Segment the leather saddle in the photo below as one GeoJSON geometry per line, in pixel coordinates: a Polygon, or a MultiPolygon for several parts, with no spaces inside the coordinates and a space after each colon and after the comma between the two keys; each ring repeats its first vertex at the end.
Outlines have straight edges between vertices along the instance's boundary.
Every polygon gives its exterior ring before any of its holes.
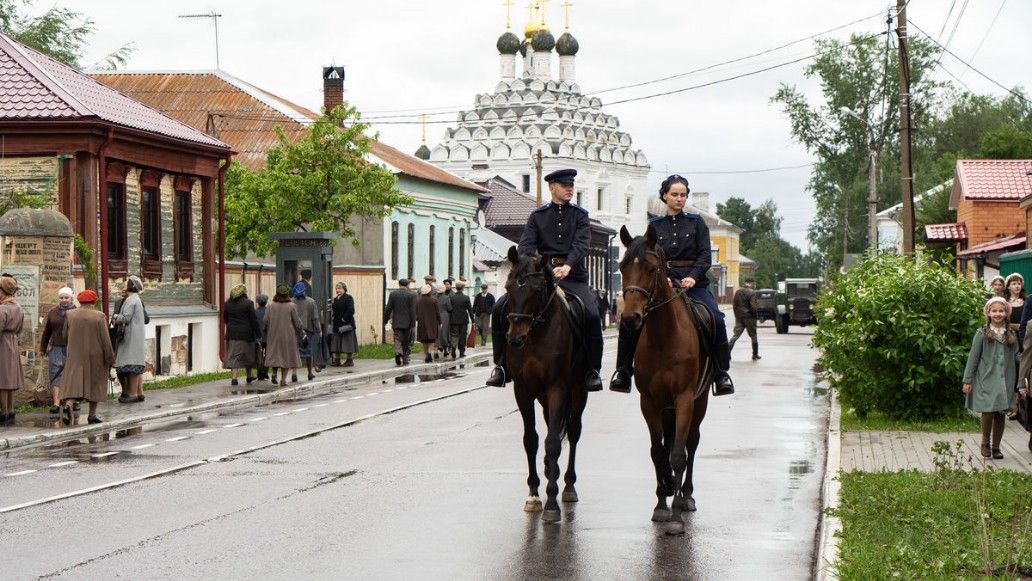
{"type": "Polygon", "coordinates": [[[556,295],[560,300],[563,311],[566,315],[572,327],[575,339],[578,343],[583,344],[585,340],[583,329],[585,320],[584,313],[584,305],[580,297],[572,293],[568,293],[558,286],[556,295]]]}
{"type": "Polygon", "coordinates": [[[686,294],[682,296],[686,305],[691,310],[699,337],[703,355],[708,356],[712,355],[714,346],[716,345],[716,325],[713,314],[710,310],[703,302],[693,299],[686,294]]]}

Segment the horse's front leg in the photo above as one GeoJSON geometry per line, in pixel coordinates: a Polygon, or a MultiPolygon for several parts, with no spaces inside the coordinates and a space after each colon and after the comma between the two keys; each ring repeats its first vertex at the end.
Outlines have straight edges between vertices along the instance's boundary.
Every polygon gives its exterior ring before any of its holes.
{"type": "Polygon", "coordinates": [[[693,481],[694,461],[701,437],[700,428],[708,407],[708,391],[694,402],[691,427],[688,434],[686,456],[686,470],[682,488],[682,494],[685,504],[685,511],[696,511],[697,507],[693,496],[694,488],[693,481]]]}
{"type": "Polygon", "coordinates": [[[549,411],[548,431],[545,440],[545,451],[544,460],[546,481],[546,496],[542,520],[549,522],[557,522],[561,520],[561,513],[557,498],[559,490],[558,480],[560,471],[558,461],[561,451],[562,441],[564,434],[564,418],[567,412],[562,389],[552,388],[548,389],[549,411]]]}
{"type": "Polygon", "coordinates": [[[518,406],[523,422],[524,429],[523,442],[528,464],[528,477],[527,482],[529,493],[524,506],[525,512],[541,512],[542,504],[538,494],[540,482],[536,467],[536,457],[538,446],[538,435],[535,428],[535,399],[529,396],[521,395],[518,389],[516,389],[516,397],[518,406]]]}
{"type": "MultiPolygon", "coordinates": [[[[666,429],[664,418],[665,414],[652,406],[650,401],[643,396],[640,405],[650,436],[650,455],[655,469],[657,485],[656,489],[657,503],[652,514],[652,522],[667,522],[670,517],[670,510],[667,504],[667,497],[674,495],[674,490],[669,460],[668,444],[664,436],[666,429]]],[[[672,416],[668,418],[672,429],[672,416]]]]}
{"type": "Polygon", "coordinates": [[[688,464],[687,443],[693,420],[694,393],[689,392],[680,395],[675,401],[675,428],[673,441],[671,445],[670,462],[674,472],[674,482],[677,489],[672,505],[671,519],[667,524],[666,533],[670,535],[681,535],[685,533],[685,524],[683,518],[683,513],[689,510],[682,485],[688,464]]]}
{"type": "Polygon", "coordinates": [[[577,447],[582,431],[582,415],[586,407],[587,393],[580,389],[575,389],[572,395],[572,408],[567,429],[567,438],[569,442],[568,461],[567,469],[564,477],[565,485],[562,495],[562,502],[578,502],[579,498],[575,488],[577,478],[575,468],[577,447]]]}

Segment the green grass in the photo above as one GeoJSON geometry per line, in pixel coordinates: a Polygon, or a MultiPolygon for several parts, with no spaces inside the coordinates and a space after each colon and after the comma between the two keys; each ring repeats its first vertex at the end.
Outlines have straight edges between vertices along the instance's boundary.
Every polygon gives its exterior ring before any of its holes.
{"type": "Polygon", "coordinates": [[[894,419],[880,412],[871,412],[864,418],[860,418],[851,412],[843,411],[841,418],[841,429],[845,431],[910,431],[940,433],[959,432],[980,432],[979,419],[966,411],[954,418],[946,418],[924,422],[906,421],[894,419]]]}
{"type": "Polygon", "coordinates": [[[891,473],[840,472],[841,496],[839,508],[828,512],[838,516],[842,523],[837,570],[841,580],[954,579],[1016,579],[1029,578],[1006,572],[1005,566],[1019,567],[1024,575],[1032,576],[1032,552],[1027,549],[1032,536],[1032,475],[1006,470],[975,470],[968,472],[941,466],[937,472],[902,471],[891,473]],[[984,495],[985,500],[980,504],[976,499],[984,495]],[[986,515],[980,523],[979,514],[986,515]]]}
{"type": "Polygon", "coordinates": [[[179,388],[197,384],[228,379],[231,377],[230,371],[224,371],[176,376],[143,384],[145,390],[153,390],[179,388]]]}

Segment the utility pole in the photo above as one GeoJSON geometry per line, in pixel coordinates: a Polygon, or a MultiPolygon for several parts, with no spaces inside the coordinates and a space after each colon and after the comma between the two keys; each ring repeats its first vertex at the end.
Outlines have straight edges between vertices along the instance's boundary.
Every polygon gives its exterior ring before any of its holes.
{"type": "Polygon", "coordinates": [[[909,56],[907,46],[906,0],[897,0],[897,32],[899,43],[900,95],[900,132],[902,188],[901,192],[903,215],[903,255],[910,256],[914,253],[915,215],[913,192],[913,173],[911,165],[911,151],[909,97],[910,80],[909,67],[909,56]]]}
{"type": "Polygon", "coordinates": [[[869,252],[871,256],[875,256],[878,252],[878,243],[877,212],[878,202],[876,188],[876,174],[877,152],[873,131],[870,136],[868,147],[869,157],[868,194],[868,228],[869,252]]]}
{"type": "Polygon", "coordinates": [[[536,180],[536,207],[541,207],[542,203],[542,154],[540,149],[538,149],[535,156],[536,180]]]}

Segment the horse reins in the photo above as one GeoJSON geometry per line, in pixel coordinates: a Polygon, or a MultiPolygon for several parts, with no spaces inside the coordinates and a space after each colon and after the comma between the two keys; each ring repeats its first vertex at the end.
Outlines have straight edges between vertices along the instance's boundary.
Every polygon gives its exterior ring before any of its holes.
{"type": "MultiPolygon", "coordinates": [[[[642,293],[647,298],[648,302],[644,308],[642,317],[643,321],[651,312],[673,301],[683,295],[688,290],[687,287],[681,287],[672,297],[657,304],[653,304],[654,299],[654,294],[659,287],[659,279],[660,269],[656,268],[653,291],[651,292],[641,287],[635,286],[624,286],[624,293],[635,291],[642,293]]],[[[655,252],[647,251],[645,255],[650,255],[654,256],[658,259],[659,255],[655,252]]]]}
{"type": "MultiPolygon", "coordinates": [[[[511,321],[530,320],[530,326],[527,333],[538,323],[544,319],[545,312],[555,298],[558,285],[553,283],[551,292],[536,315],[532,315],[521,313],[515,313],[511,312],[507,314],[507,318],[511,321]]],[[[542,276],[544,279],[544,271],[539,271],[520,275],[517,285],[521,287],[526,285],[526,278],[533,276],[542,276]]],[[[542,296],[546,289],[542,289],[542,296]]]]}

